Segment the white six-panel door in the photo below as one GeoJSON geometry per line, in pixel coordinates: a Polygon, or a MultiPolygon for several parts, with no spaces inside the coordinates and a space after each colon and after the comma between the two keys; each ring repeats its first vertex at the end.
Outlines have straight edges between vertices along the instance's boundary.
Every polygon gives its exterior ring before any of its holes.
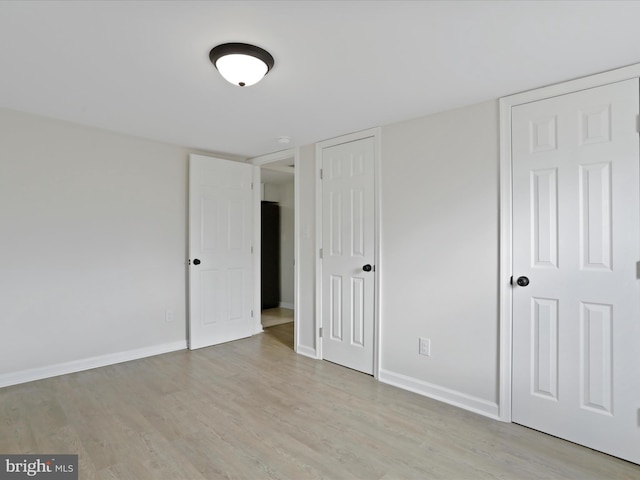
{"type": "Polygon", "coordinates": [[[322,285],[322,354],[324,359],[373,375],[374,363],[374,283],[375,279],[374,264],[375,255],[374,224],[374,137],[363,139],[328,147],[322,149],[322,285]]]}
{"type": "Polygon", "coordinates": [[[637,269],[640,253],[639,142],[637,128],[639,108],[639,80],[634,79],[518,106],[512,108],[513,228],[513,347],[512,420],[516,422],[640,464],[640,282],[637,269]]]}
{"type": "Polygon", "coordinates": [[[253,332],[252,308],[253,304],[253,260],[252,247],[253,201],[252,183],[254,166],[246,164],[197,155],[190,155],[189,188],[189,348],[194,349],[251,336],[253,332]]]}

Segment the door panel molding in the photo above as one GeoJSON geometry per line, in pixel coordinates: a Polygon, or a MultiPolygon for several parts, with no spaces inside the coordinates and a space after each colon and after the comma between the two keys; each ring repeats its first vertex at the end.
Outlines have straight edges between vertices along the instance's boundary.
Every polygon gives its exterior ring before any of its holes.
{"type": "MultiPolygon", "coordinates": [[[[341,136],[316,143],[315,157],[316,223],[315,273],[316,297],[315,332],[316,352],[316,358],[323,359],[321,332],[322,322],[322,273],[321,248],[330,248],[322,243],[323,233],[322,229],[323,219],[323,194],[321,177],[323,149],[368,138],[373,138],[374,150],[374,258],[375,271],[374,294],[374,321],[373,376],[378,380],[381,362],[380,353],[380,301],[382,260],[380,254],[381,211],[380,204],[380,168],[381,146],[381,129],[377,127],[341,136]]],[[[331,332],[323,332],[323,336],[327,336],[331,332]]]]}
{"type": "MultiPolygon", "coordinates": [[[[513,252],[512,241],[513,237],[512,160],[512,108],[519,105],[609,84],[640,77],[640,63],[629,66],[537,89],[504,97],[499,99],[500,145],[499,157],[500,171],[500,225],[499,308],[499,419],[511,423],[512,359],[512,291],[511,280],[514,273],[512,268],[513,252]]],[[[547,146],[555,138],[548,136],[547,146]]]]}

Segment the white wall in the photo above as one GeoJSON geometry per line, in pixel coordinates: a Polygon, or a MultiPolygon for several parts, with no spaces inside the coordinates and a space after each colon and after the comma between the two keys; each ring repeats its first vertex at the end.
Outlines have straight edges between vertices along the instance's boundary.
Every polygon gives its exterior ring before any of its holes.
{"type": "Polygon", "coordinates": [[[0,109],[0,304],[2,308],[2,330],[0,336],[0,385],[56,371],[56,366],[77,368],[90,358],[98,357],[109,360],[186,347],[186,309],[185,260],[187,253],[187,174],[188,150],[63,122],[0,109]],[[173,312],[173,322],[164,321],[167,308],[173,312]]]}
{"type": "MultiPolygon", "coordinates": [[[[3,323],[0,339],[0,386],[9,374],[123,352],[165,350],[184,347],[186,338],[185,271],[187,224],[187,150],[39,117],[0,110],[0,301],[3,323]],[[165,322],[165,309],[174,311],[174,322],[165,322]]],[[[498,351],[498,103],[494,101],[383,127],[381,161],[382,243],[381,380],[492,415],[497,399],[498,351]],[[419,335],[432,339],[432,355],[426,358],[417,354],[419,335]]],[[[315,357],[315,146],[301,147],[298,164],[300,283],[297,334],[298,352],[315,357]]]]}
{"type": "MultiPolygon", "coordinates": [[[[498,135],[499,124],[497,100],[387,126],[381,128],[381,263],[378,270],[381,283],[381,360],[379,380],[493,417],[498,415],[498,243],[499,236],[498,135]],[[431,356],[419,356],[418,351],[419,336],[431,339],[431,356]]],[[[313,241],[315,212],[314,145],[302,148],[299,168],[302,293],[299,327],[306,354],[315,353],[316,320],[312,310],[315,291],[314,273],[315,245],[313,241]]]]}
{"type": "Polygon", "coordinates": [[[284,183],[279,185],[280,192],[279,196],[281,231],[280,254],[280,276],[281,306],[288,308],[294,307],[294,218],[295,201],[294,200],[294,183],[293,178],[290,182],[284,183]]]}
{"type": "Polygon", "coordinates": [[[381,379],[492,415],[497,415],[498,363],[498,107],[496,100],[388,126],[382,128],[382,251],[382,318],[381,379]],[[431,339],[431,357],[419,356],[418,337],[431,339]]]}
{"type": "Polygon", "coordinates": [[[262,193],[262,201],[279,202],[280,192],[277,184],[261,183],[262,193]]]}

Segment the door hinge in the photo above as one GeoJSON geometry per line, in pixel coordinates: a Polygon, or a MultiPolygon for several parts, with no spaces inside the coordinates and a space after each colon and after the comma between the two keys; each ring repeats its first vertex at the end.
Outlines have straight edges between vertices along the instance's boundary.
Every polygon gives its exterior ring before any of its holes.
{"type": "Polygon", "coordinates": [[[254,315],[254,311],[252,310],[251,310],[251,315],[252,319],[254,315]]]}
{"type": "Polygon", "coordinates": [[[319,250],[319,258],[322,259],[323,257],[323,250],[321,247],[319,250]]]}
{"type": "Polygon", "coordinates": [[[324,179],[323,178],[323,169],[320,169],[320,180],[324,179]]]}
{"type": "Polygon", "coordinates": [[[251,254],[255,253],[254,252],[254,248],[255,247],[251,246],[251,254]]]}
{"type": "Polygon", "coordinates": [[[255,183],[251,182],[251,190],[255,189],[254,188],[254,184],[255,183]]]}
{"type": "Polygon", "coordinates": [[[323,329],[321,326],[319,329],[319,338],[322,338],[323,336],[323,329]]]}

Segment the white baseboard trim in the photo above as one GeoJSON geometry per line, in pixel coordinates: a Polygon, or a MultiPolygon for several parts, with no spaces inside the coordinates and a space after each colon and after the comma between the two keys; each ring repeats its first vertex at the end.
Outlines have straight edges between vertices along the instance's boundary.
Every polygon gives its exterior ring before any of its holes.
{"type": "Polygon", "coordinates": [[[293,310],[294,308],[294,304],[292,303],[284,302],[280,302],[279,305],[280,308],[290,309],[293,310]]]}
{"type": "Polygon", "coordinates": [[[315,359],[317,359],[316,350],[310,347],[306,346],[298,345],[296,349],[296,353],[305,356],[315,359]]]}
{"type": "Polygon", "coordinates": [[[48,366],[4,374],[0,374],[0,388],[4,387],[82,371],[139,359],[180,350],[187,349],[187,344],[186,340],[174,342],[121,352],[114,353],[67,362],[57,364],[48,366]]]}
{"type": "Polygon", "coordinates": [[[381,369],[378,376],[379,381],[455,406],[493,419],[500,420],[498,404],[450,389],[436,385],[404,375],[381,369]]]}

